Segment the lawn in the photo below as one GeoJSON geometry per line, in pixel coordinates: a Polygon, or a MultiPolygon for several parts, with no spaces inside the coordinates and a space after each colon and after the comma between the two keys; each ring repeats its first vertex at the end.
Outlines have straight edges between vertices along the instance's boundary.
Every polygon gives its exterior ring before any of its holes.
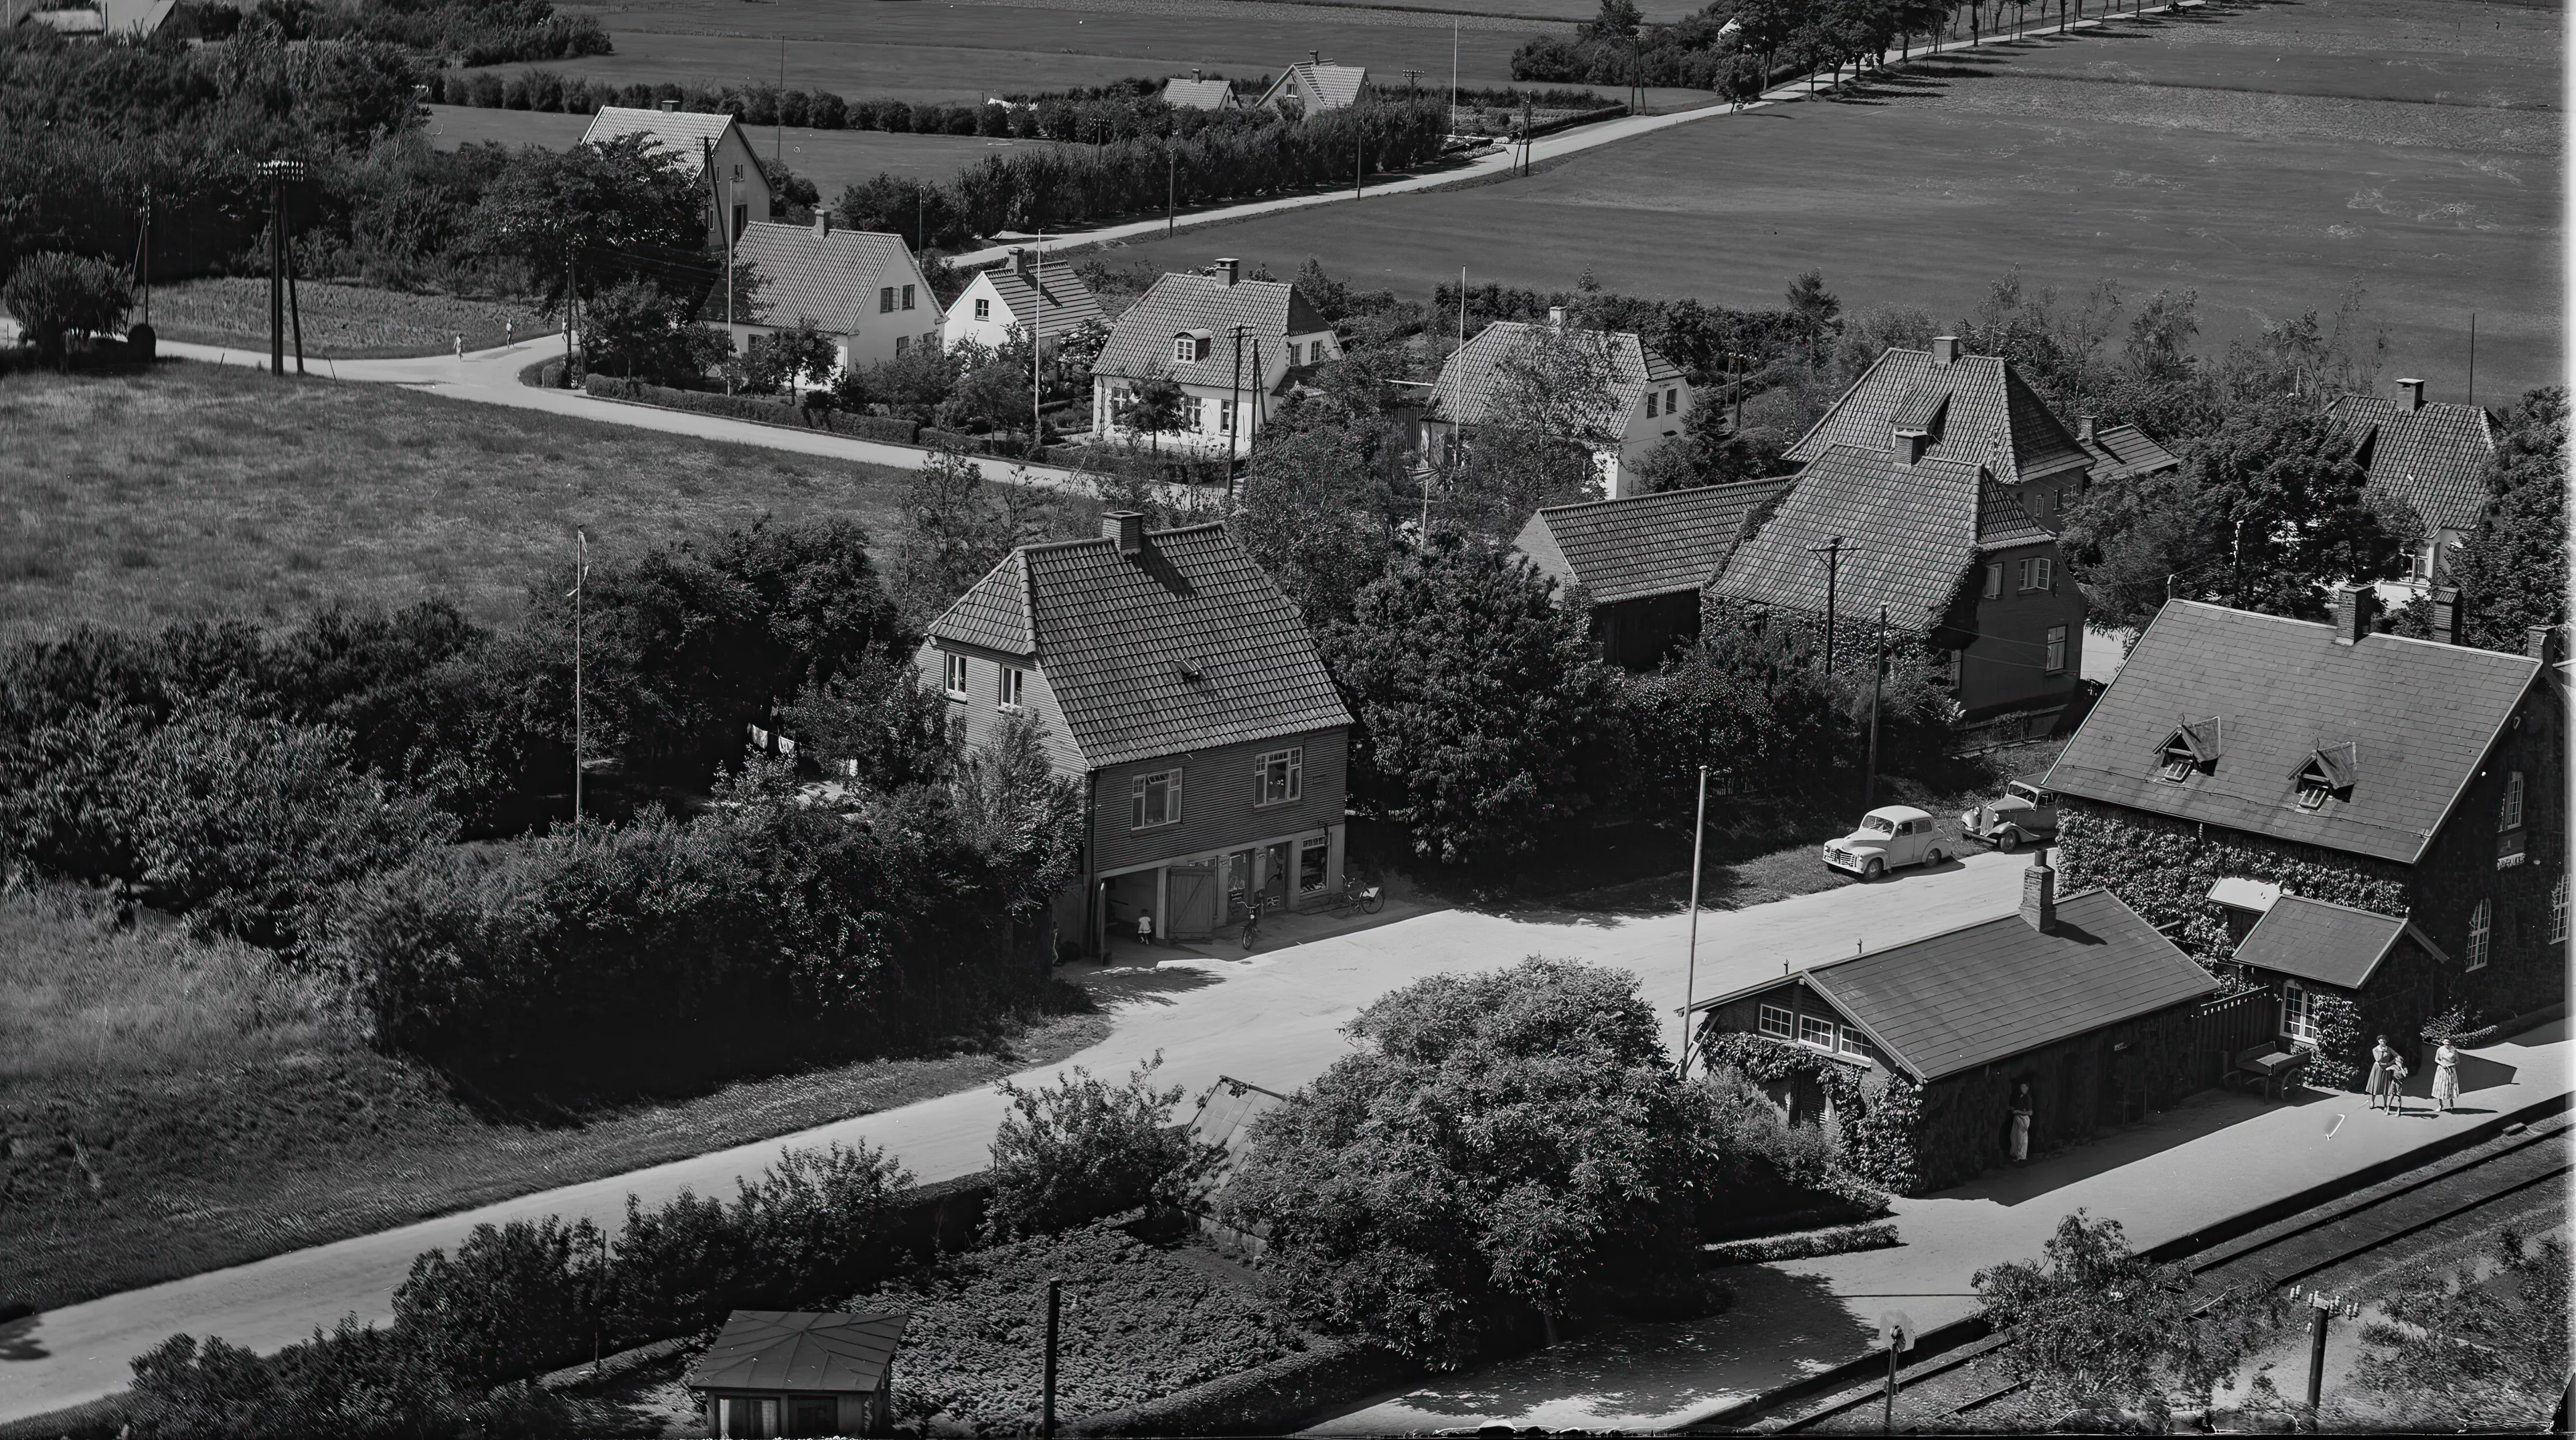
{"type": "Polygon", "coordinates": [[[2390,344],[2382,377],[2423,376],[2437,399],[2466,391],[2469,314],[2478,315],[2477,395],[2488,403],[2561,378],[2562,117],[2554,108],[2564,25],[2560,10],[2458,0],[2437,7],[2397,0],[2308,0],[2117,23],[2106,30],[1941,58],[1839,101],[1794,104],[1698,122],[1569,158],[1527,179],[1280,214],[1125,248],[1166,269],[1233,254],[1286,274],[1310,254],[1349,281],[1421,296],[1465,265],[1472,279],[1567,289],[1587,267],[1608,288],[1741,305],[1775,305],[1790,276],[1817,266],[1848,309],[1903,303],[1955,320],[2007,269],[2073,296],[2108,278],[2135,303],[2160,287],[2197,292],[2205,344],[2217,346],[2313,308],[2331,317],[2343,286],[2358,280],[2390,344]]]}
{"type": "MultiPolygon", "coordinates": [[[[524,302],[414,293],[301,279],[296,284],[304,351],[309,360],[407,357],[451,352],[460,334],[468,351],[503,344],[513,333],[519,338],[560,331],[559,324],[542,318],[524,302]]],[[[263,277],[211,277],[155,287],[149,317],[161,338],[266,351],[270,342],[269,281],[263,277]]]]}
{"type": "Polygon", "coordinates": [[[569,557],[575,525],[587,528],[593,551],[628,554],[757,521],[837,517],[856,521],[881,543],[895,533],[906,475],[879,467],[709,442],[419,394],[391,385],[271,378],[249,369],[170,361],[143,375],[92,377],[22,371],[0,380],[0,548],[0,641],[61,634],[83,621],[140,628],[175,620],[237,616],[284,624],[342,598],[398,605],[441,594],[486,625],[510,622],[522,611],[528,587],[569,557]]]}
{"type": "Polygon", "coordinates": [[[747,1078],[710,1093],[652,1096],[570,1112],[500,1114],[454,1091],[431,1070],[367,1049],[310,994],[239,947],[198,943],[164,920],[121,931],[104,905],[80,891],[55,888],[0,894],[0,1255],[0,1299],[46,1308],[382,1229],[532,1191],[579,1182],[995,1082],[1023,1067],[1059,1060],[1098,1041],[1108,1023],[1099,1013],[1042,1016],[923,1054],[747,1078]]]}

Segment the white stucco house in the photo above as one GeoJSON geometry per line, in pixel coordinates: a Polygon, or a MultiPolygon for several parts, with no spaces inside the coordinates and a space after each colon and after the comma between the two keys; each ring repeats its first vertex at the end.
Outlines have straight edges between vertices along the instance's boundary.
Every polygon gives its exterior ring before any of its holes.
{"type": "Polygon", "coordinates": [[[1454,462],[1505,395],[1509,362],[1554,333],[1601,346],[1608,368],[1608,409],[1593,427],[1598,435],[1617,439],[1594,444],[1594,459],[1606,496],[1616,499],[1635,493],[1637,467],[1661,445],[1680,434],[1692,403],[1691,388],[1677,366],[1631,333],[1568,329],[1562,307],[1552,310],[1547,325],[1503,320],[1490,324],[1445,362],[1420,423],[1421,455],[1434,463],[1454,462]]]}
{"type": "Polygon", "coordinates": [[[1119,415],[1141,386],[1157,376],[1169,376],[1184,393],[1182,428],[1158,442],[1204,453],[1245,453],[1275,410],[1279,397],[1311,368],[1341,355],[1339,338],[1292,283],[1240,280],[1240,261],[1223,257],[1207,272],[1166,273],[1116,322],[1093,368],[1092,434],[1106,439],[1143,440],[1119,415]]]}
{"type": "Polygon", "coordinates": [[[748,225],[774,219],[775,203],[771,181],[732,114],[678,111],[676,102],[667,102],[659,109],[604,106],[594,116],[583,137],[583,143],[603,142],[635,134],[647,135],[651,152],[662,154],[692,177],[704,180],[709,162],[715,167],[706,244],[711,252],[721,250],[727,237],[717,217],[729,217],[732,236],[739,238],[748,225]]]}
{"type": "Polygon", "coordinates": [[[1342,65],[1321,58],[1317,52],[1310,52],[1310,61],[1290,65],[1254,103],[1252,108],[1284,110],[1307,114],[1346,107],[1356,103],[1367,86],[1365,67],[1342,65]]]}
{"type": "Polygon", "coordinates": [[[1104,316],[1100,303],[1067,262],[1045,263],[1042,253],[1029,249],[1013,249],[1006,264],[979,272],[944,314],[941,342],[950,350],[969,342],[998,348],[1014,327],[1033,329],[1045,346],[1104,316]]]}
{"type": "MultiPolygon", "coordinates": [[[[760,222],[748,224],[734,246],[735,262],[755,267],[760,278],[750,317],[738,316],[729,329],[738,352],[747,350],[751,337],[794,328],[807,319],[833,340],[843,369],[889,359],[917,345],[939,345],[941,321],[934,296],[910,249],[898,235],[836,228],[827,210],[810,226],[760,222]]],[[[708,318],[723,324],[720,311],[708,318]]]]}

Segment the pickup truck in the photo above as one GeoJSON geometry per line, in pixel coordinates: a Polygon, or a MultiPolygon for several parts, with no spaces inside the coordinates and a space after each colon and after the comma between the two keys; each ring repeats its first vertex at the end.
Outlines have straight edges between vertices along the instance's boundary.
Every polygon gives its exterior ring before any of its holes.
{"type": "Polygon", "coordinates": [[[1892,870],[1914,865],[1938,865],[1949,857],[1937,834],[1936,823],[1928,812],[1908,806],[1888,806],[1868,811],[1854,833],[1825,843],[1822,856],[1827,866],[1872,882],[1892,870]]]}
{"type": "Polygon", "coordinates": [[[2057,828],[2056,796],[2024,781],[2009,782],[2005,795],[1960,815],[1963,833],[2007,853],[2015,850],[2027,840],[2054,838],[2057,828]]]}

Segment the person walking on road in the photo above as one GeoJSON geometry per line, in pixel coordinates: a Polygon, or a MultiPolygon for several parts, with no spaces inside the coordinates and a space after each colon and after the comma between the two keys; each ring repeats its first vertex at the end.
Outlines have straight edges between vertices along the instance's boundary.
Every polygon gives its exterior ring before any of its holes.
{"type": "Polygon", "coordinates": [[[2436,1110],[2441,1113],[2449,1113],[2456,1108],[2458,1095],[2458,1053],[2448,1037],[2440,1041],[2434,1055],[2434,1075],[2432,1087],[2432,1097],[2436,1110]]]}
{"type": "Polygon", "coordinates": [[[2384,1108],[2390,1090],[2389,1073],[2398,1060],[2385,1035],[2379,1035],[2370,1054],[2371,1066],[2367,1079],[2367,1087],[2373,1109],[2384,1108]]]}

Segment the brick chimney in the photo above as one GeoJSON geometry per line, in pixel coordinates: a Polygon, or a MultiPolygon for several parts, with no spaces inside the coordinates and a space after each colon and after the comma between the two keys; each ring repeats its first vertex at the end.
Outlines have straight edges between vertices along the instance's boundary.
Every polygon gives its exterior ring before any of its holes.
{"type": "Polygon", "coordinates": [[[1931,443],[1928,433],[1921,430],[1905,429],[1893,429],[1891,449],[1900,465],[1911,467],[1919,464],[1931,443]]]}
{"type": "Polygon", "coordinates": [[[1934,364],[1939,367],[1949,366],[1959,359],[1961,351],[1961,342],[1956,335],[1943,335],[1932,338],[1932,353],[1934,364]]]}
{"type": "Polygon", "coordinates": [[[679,106],[679,101],[675,99],[664,99],[659,102],[659,109],[664,113],[677,113],[679,106]]]}
{"type": "Polygon", "coordinates": [[[1229,289],[1239,283],[1240,273],[1240,260],[1234,257],[1220,257],[1214,263],[1215,272],[1222,277],[1229,289]]]}
{"type": "Polygon", "coordinates": [[[2044,845],[2034,851],[2031,865],[2025,870],[2020,911],[2021,918],[2034,929],[2042,933],[2052,932],[2055,921],[2055,871],[2048,863],[2048,848],[2044,845]]]}
{"type": "Polygon", "coordinates": [[[2406,410],[2411,411],[2419,411],[2423,408],[2425,381],[2414,378],[2400,378],[2395,382],[2406,410]]]}
{"type": "Polygon", "coordinates": [[[2077,439],[2081,442],[2089,443],[2095,441],[2096,429],[2096,420],[2094,416],[2087,414],[2078,417],[2077,439]]]}
{"type": "Polygon", "coordinates": [[[1010,261],[1013,271],[1024,279],[1032,278],[1034,269],[1034,255],[1028,248],[1015,247],[1010,250],[1010,261]]]}
{"type": "Polygon", "coordinates": [[[1112,540],[1121,554],[1132,557],[1141,554],[1144,547],[1143,514],[1133,511],[1109,511],[1102,516],[1101,538],[1112,540]]]}
{"type": "Polygon", "coordinates": [[[1560,329],[1564,328],[1566,316],[1565,306],[1550,306],[1548,313],[1548,323],[1551,328],[1560,329]]]}
{"type": "Polygon", "coordinates": [[[2334,587],[2333,621],[2335,645],[2351,645],[2370,633],[2374,597],[2366,586],[2343,584],[2334,587]]]}
{"type": "Polygon", "coordinates": [[[2431,622],[2431,638],[2443,644],[2458,645],[2463,643],[2461,637],[2464,627],[2464,617],[2459,590],[2455,587],[2436,587],[2430,594],[2431,622]]]}
{"type": "Polygon", "coordinates": [[[819,238],[828,237],[832,230],[832,217],[829,210],[817,208],[814,221],[814,234],[819,238]]]}

